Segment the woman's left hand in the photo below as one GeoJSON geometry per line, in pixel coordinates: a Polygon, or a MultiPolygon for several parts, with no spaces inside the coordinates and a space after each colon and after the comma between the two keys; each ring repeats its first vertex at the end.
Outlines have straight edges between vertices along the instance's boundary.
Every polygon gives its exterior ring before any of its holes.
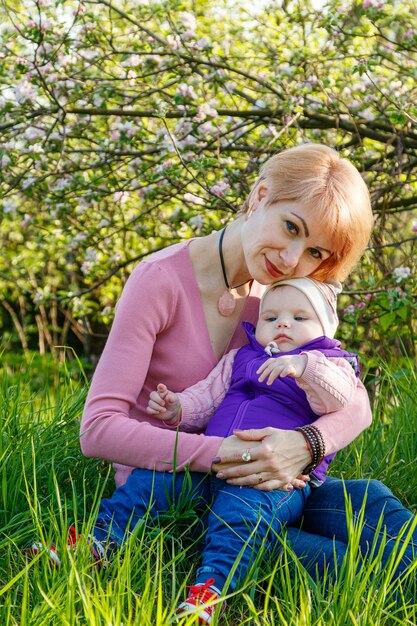
{"type": "Polygon", "coordinates": [[[217,472],[217,477],[225,480],[230,484],[238,486],[250,486],[260,490],[271,491],[276,489],[289,491],[293,488],[303,488],[309,477],[302,474],[302,470],[312,461],[306,446],[304,436],[297,431],[276,429],[271,427],[266,428],[241,431],[234,431],[234,435],[243,441],[247,442],[250,449],[250,461],[237,460],[235,453],[230,458],[220,450],[220,462],[214,465],[213,469],[217,472]],[[254,446],[254,442],[259,443],[254,446]]]}

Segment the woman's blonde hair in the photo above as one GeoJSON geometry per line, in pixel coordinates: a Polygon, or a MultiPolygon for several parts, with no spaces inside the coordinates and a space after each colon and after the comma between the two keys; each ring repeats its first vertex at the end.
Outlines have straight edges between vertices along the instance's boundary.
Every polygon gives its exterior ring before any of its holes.
{"type": "Polygon", "coordinates": [[[373,219],[369,191],[359,172],[350,161],[342,157],[332,148],[319,144],[304,144],[283,151],[265,162],[242,210],[249,213],[257,187],[264,180],[268,190],[268,205],[283,201],[298,202],[303,205],[314,209],[316,219],[331,237],[335,252],[312,273],[312,277],[321,280],[331,279],[342,280],[347,276],[366,248],[373,227],[373,219]]]}

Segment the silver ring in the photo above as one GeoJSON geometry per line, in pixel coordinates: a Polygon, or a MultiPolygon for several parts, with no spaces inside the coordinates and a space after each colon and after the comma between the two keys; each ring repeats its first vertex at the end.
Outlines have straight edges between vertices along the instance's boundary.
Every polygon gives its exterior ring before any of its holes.
{"type": "Polygon", "coordinates": [[[251,460],[251,456],[250,449],[245,449],[242,454],[241,457],[241,459],[245,462],[250,462],[251,460]]]}

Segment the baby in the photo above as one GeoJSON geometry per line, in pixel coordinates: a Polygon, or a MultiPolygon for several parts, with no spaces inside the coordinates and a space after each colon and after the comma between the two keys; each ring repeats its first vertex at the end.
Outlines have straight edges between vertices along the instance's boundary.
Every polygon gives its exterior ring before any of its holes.
{"type": "MultiPolygon", "coordinates": [[[[201,566],[187,600],[180,605],[179,609],[197,611],[201,623],[210,623],[212,612],[206,607],[198,608],[201,604],[219,597],[236,560],[240,559],[229,584],[230,591],[246,573],[258,545],[270,530],[279,534],[283,525],[296,523],[301,517],[305,500],[312,486],[317,487],[324,481],[327,467],[335,455],[326,455],[320,431],[312,424],[319,415],[338,410],[347,405],[356,386],[359,369],[357,356],[342,350],[339,342],[333,339],[338,323],[336,308],[337,288],[310,278],[281,280],[267,288],[260,305],[260,314],[256,329],[250,324],[244,323],[248,344],[225,355],[205,380],[180,393],[174,393],[161,383],[150,395],[147,411],[171,427],[199,431],[206,427],[205,434],[225,437],[238,430],[271,426],[283,429],[296,429],[301,431],[311,454],[311,463],[304,471],[311,479],[304,489],[266,491],[231,486],[216,478],[208,494],[213,499],[209,514],[208,528],[201,566]],[[250,536],[258,523],[257,539],[250,536]]],[[[244,461],[252,461],[249,448],[241,455],[244,461]]],[[[258,484],[263,483],[263,476],[258,474],[258,484]]]]}

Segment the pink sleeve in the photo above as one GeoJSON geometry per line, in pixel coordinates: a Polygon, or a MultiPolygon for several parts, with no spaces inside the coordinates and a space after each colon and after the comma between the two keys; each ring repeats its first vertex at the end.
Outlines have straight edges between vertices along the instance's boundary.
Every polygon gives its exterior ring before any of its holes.
{"type": "Polygon", "coordinates": [[[345,358],[328,358],[322,353],[315,350],[300,353],[307,357],[307,364],[303,375],[299,378],[295,380],[298,386],[306,393],[307,399],[312,409],[318,416],[340,410],[347,406],[352,398],[357,385],[357,378],[351,365],[345,358]]]}
{"type": "MultiPolygon", "coordinates": [[[[147,398],[149,393],[147,376],[158,333],[162,334],[171,323],[177,307],[175,285],[171,285],[172,281],[157,264],[145,264],[138,266],[127,282],[117,306],[115,318],[110,334],[94,375],[82,417],[80,442],[83,453],[87,456],[96,457],[132,467],[162,470],[171,470],[174,462],[179,470],[188,464],[193,471],[208,472],[222,442],[222,438],[188,433],[179,433],[152,423],[146,418],[145,401],[137,402],[140,394],[147,398]],[[157,298],[149,295],[155,295],[157,289],[157,298]]],[[[156,387],[152,380],[152,388],[156,387]]]]}
{"type": "Polygon", "coordinates": [[[178,394],[182,409],[182,418],[180,424],[180,430],[192,431],[201,430],[206,427],[209,420],[215,412],[223,399],[230,385],[230,381],[233,363],[236,353],[239,350],[235,349],[224,355],[217,365],[204,380],[200,381],[191,387],[178,394]]]}
{"type": "Polygon", "coordinates": [[[368,394],[362,382],[358,380],[356,389],[350,402],[347,407],[336,412],[328,413],[318,418],[314,423],[320,430],[324,439],[326,448],[326,453],[330,454],[338,451],[350,444],[362,431],[369,427],[372,421],[372,416],[368,394]]]}

